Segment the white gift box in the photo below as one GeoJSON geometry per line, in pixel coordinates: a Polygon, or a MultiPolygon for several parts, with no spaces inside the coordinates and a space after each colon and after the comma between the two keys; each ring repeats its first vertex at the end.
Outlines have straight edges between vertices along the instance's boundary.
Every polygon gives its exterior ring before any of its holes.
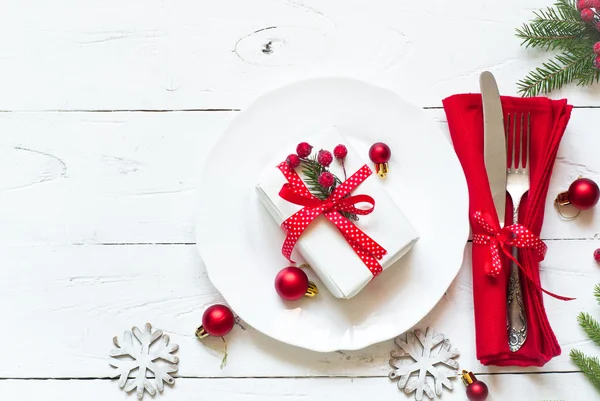
{"type": "MultiPolygon", "coordinates": [[[[314,220],[302,234],[296,245],[292,259],[296,261],[298,251],[333,295],[338,298],[348,299],[353,297],[373,279],[373,275],[333,223],[322,215],[314,220]]],[[[382,185],[380,177],[374,173],[352,191],[350,195],[367,194],[375,199],[375,209],[370,215],[360,216],[355,225],[387,250],[387,254],[379,261],[384,270],[391,266],[410,250],[419,238],[419,235],[382,185]]],[[[256,189],[261,202],[279,225],[302,208],[281,198],[278,193],[287,180],[277,167],[294,148],[281,150],[281,159],[266,168],[260,179],[256,189]]],[[[358,156],[336,129],[332,128],[310,142],[314,146],[313,154],[322,148],[332,151],[337,144],[344,144],[349,152],[344,163],[349,177],[366,163],[371,167],[371,163],[358,156]]],[[[329,169],[344,182],[344,175],[340,163],[335,159],[329,169]]],[[[283,244],[283,238],[280,243],[273,243],[279,249],[283,244]]],[[[299,167],[296,171],[304,179],[299,167]]]]}

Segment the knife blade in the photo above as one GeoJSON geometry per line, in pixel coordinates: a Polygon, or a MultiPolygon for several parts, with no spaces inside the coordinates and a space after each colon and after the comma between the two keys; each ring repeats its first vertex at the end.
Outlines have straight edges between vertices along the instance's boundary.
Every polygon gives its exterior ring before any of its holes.
{"type": "Polygon", "coordinates": [[[484,119],[484,153],[485,165],[495,208],[502,228],[504,226],[505,218],[507,173],[507,149],[502,105],[496,81],[492,73],[486,71],[481,74],[480,79],[480,86],[482,98],[484,119]]]}

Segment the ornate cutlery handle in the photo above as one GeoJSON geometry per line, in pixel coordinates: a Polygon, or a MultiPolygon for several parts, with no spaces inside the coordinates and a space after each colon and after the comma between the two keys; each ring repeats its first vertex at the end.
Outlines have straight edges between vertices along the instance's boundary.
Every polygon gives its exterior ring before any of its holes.
{"type": "MultiPolygon", "coordinates": [[[[527,339],[527,322],[521,289],[521,284],[519,270],[518,266],[512,261],[509,281],[507,301],[508,317],[508,331],[509,347],[512,352],[518,351],[527,339]]],[[[519,202],[515,202],[516,205],[513,211],[513,224],[517,224],[520,199],[519,202]]],[[[513,247],[512,252],[513,257],[518,260],[518,248],[513,247]]]]}

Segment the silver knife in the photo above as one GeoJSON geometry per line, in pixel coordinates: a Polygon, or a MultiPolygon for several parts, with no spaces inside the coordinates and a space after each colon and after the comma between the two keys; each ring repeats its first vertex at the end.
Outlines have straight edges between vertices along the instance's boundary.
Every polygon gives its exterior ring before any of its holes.
{"type": "MultiPolygon", "coordinates": [[[[484,120],[484,155],[487,174],[494,203],[501,227],[504,227],[505,217],[507,178],[507,149],[502,105],[497,84],[493,75],[489,72],[483,72],[480,77],[480,85],[482,97],[484,120]]],[[[507,297],[507,325],[509,349],[514,352],[519,350],[527,338],[527,326],[518,270],[511,267],[511,275],[507,297]]]]}
{"type": "Polygon", "coordinates": [[[480,79],[480,86],[482,97],[484,120],[484,153],[485,165],[495,208],[502,228],[504,225],[505,219],[507,172],[507,149],[502,105],[496,81],[492,73],[486,71],[481,74],[480,79]]]}

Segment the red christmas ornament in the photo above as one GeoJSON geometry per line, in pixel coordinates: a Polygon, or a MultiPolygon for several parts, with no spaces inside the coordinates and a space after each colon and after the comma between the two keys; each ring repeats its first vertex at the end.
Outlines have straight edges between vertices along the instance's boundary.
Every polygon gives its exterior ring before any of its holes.
{"type": "Polygon", "coordinates": [[[591,22],[593,21],[595,17],[595,13],[592,9],[588,8],[586,8],[581,11],[581,19],[586,22],[591,22]]]}
{"type": "Polygon", "coordinates": [[[332,163],[333,159],[332,153],[326,150],[319,150],[317,159],[318,163],[325,167],[327,167],[332,163]]]}
{"type": "Polygon", "coordinates": [[[339,159],[344,160],[347,155],[348,152],[346,146],[342,145],[344,144],[338,144],[334,149],[333,153],[336,158],[339,159]]]}
{"type": "Polygon", "coordinates": [[[291,301],[298,300],[304,296],[313,297],[317,294],[318,290],[314,283],[310,282],[305,272],[299,268],[292,265],[281,270],[277,275],[275,279],[275,288],[280,297],[286,300],[291,301]]]}
{"type": "Polygon", "coordinates": [[[297,155],[301,158],[305,158],[309,156],[311,154],[313,147],[309,144],[306,142],[302,142],[297,145],[296,151],[297,155]]]}
{"type": "Polygon", "coordinates": [[[322,172],[318,178],[318,182],[322,187],[326,188],[330,188],[334,184],[335,180],[334,176],[330,173],[326,171],[322,172]]]}
{"type": "Polygon", "coordinates": [[[371,146],[369,152],[369,156],[371,160],[375,165],[376,173],[384,179],[388,172],[388,162],[391,157],[391,151],[388,145],[381,142],[377,142],[371,146]]]}
{"type": "Polygon", "coordinates": [[[287,164],[293,169],[294,169],[300,165],[301,161],[299,157],[295,154],[290,154],[286,159],[287,164]]]}
{"type": "Polygon", "coordinates": [[[600,189],[596,183],[590,179],[584,178],[579,178],[572,183],[567,191],[560,193],[555,200],[559,212],[562,216],[570,219],[577,216],[564,216],[560,210],[561,206],[571,205],[580,210],[587,210],[592,208],[597,204],[600,199],[600,189]]]}
{"type": "Polygon", "coordinates": [[[467,398],[471,401],[485,401],[487,398],[489,393],[487,385],[485,383],[478,380],[473,373],[465,370],[462,370],[462,380],[466,387],[467,398]]]}
{"type": "Polygon", "coordinates": [[[600,248],[595,250],[593,255],[595,260],[600,263],[600,248]]]}
{"type": "Polygon", "coordinates": [[[224,305],[216,304],[207,308],[202,317],[202,325],[196,330],[196,335],[200,340],[208,336],[221,337],[225,336],[233,329],[235,322],[234,316],[230,308],[224,305]]]}

